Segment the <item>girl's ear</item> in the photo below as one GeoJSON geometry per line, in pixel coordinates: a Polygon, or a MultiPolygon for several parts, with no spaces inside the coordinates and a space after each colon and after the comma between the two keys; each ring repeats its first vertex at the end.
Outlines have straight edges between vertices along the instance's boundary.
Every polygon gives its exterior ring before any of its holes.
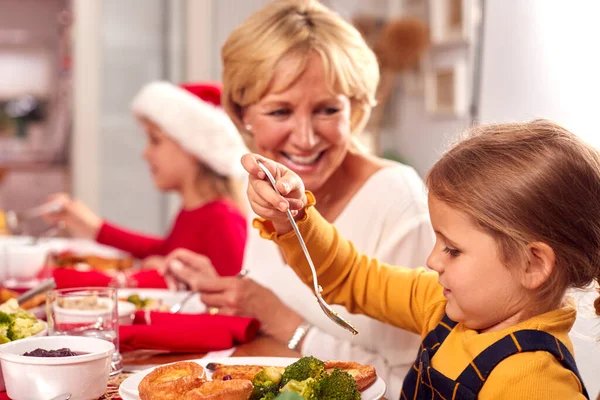
{"type": "Polygon", "coordinates": [[[541,242],[532,242],[527,247],[527,264],[521,279],[524,287],[531,290],[537,289],[545,283],[553,271],[555,264],[555,254],[553,249],[545,243],[541,242]]]}

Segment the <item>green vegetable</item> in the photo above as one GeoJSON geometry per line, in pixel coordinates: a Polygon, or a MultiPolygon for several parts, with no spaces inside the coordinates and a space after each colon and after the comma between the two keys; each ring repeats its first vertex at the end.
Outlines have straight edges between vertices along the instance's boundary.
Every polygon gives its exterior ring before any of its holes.
{"type": "Polygon", "coordinates": [[[277,368],[271,367],[267,367],[255,375],[253,382],[254,388],[249,400],[265,400],[274,398],[279,391],[279,386],[282,378],[282,374],[277,368]]]}
{"type": "Polygon", "coordinates": [[[0,306],[0,343],[5,343],[9,341],[25,338],[36,334],[40,332],[44,329],[44,323],[38,319],[29,312],[19,307],[17,302],[13,298],[0,306]]]}
{"type": "Polygon", "coordinates": [[[361,400],[361,395],[357,388],[356,382],[351,375],[337,368],[327,377],[318,382],[316,390],[317,392],[317,398],[320,400],[361,400]]]}
{"type": "Polygon", "coordinates": [[[40,332],[44,329],[43,323],[35,318],[25,318],[14,316],[14,324],[11,331],[9,329],[7,337],[11,340],[16,340],[25,338],[36,334],[40,332]]]}
{"type": "Polygon", "coordinates": [[[302,399],[304,398],[297,393],[289,390],[283,392],[276,397],[274,397],[278,400],[304,400],[302,399]]]}
{"type": "Polygon", "coordinates": [[[327,376],[324,363],[320,360],[309,355],[308,357],[304,357],[286,367],[282,377],[281,386],[285,386],[290,380],[294,380],[301,382],[309,378],[312,378],[317,381],[327,376]]]}
{"type": "Polygon", "coordinates": [[[8,314],[4,312],[0,312],[0,342],[5,343],[11,339],[8,339],[9,333],[10,332],[12,332],[12,328],[14,324],[13,318],[8,314]],[[5,342],[3,338],[7,338],[5,342]]]}
{"type": "Polygon", "coordinates": [[[314,378],[309,378],[305,380],[300,382],[295,380],[290,380],[285,386],[281,388],[281,392],[290,391],[297,393],[305,400],[316,400],[318,399],[316,390],[317,386],[317,382],[314,378]]]}
{"type": "Polygon", "coordinates": [[[127,297],[127,301],[135,305],[137,309],[142,309],[146,306],[147,300],[142,299],[139,295],[135,294],[134,294],[127,297]]]}

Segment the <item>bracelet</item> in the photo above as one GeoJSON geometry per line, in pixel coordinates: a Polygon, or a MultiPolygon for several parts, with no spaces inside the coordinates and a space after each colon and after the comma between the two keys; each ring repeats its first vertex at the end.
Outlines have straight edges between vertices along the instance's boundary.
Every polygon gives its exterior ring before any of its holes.
{"type": "Polygon", "coordinates": [[[302,322],[297,328],[289,341],[287,345],[288,349],[292,350],[296,350],[301,341],[312,327],[311,323],[306,322],[302,322]]]}

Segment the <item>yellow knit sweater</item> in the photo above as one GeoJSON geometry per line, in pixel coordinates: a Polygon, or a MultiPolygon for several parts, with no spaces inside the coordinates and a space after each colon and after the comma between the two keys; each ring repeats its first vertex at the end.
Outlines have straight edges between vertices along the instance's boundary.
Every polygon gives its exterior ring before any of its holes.
{"type": "MultiPolygon", "coordinates": [[[[327,302],[343,305],[352,313],[360,313],[424,336],[437,325],[445,313],[446,302],[435,272],[386,265],[358,253],[350,242],[340,236],[333,225],[329,224],[314,207],[314,198],[309,194],[309,203],[305,217],[298,224],[318,272],[319,283],[323,288],[323,295],[327,302]]],[[[581,392],[581,384],[575,374],[563,367],[552,354],[542,351],[515,354],[503,361],[493,370],[479,394],[479,399],[524,399],[535,400],[562,399],[585,399],[581,392]]],[[[480,333],[459,323],[452,331],[431,360],[432,367],[454,381],[480,352],[509,333],[524,329],[535,329],[550,333],[564,343],[573,355],[573,348],[568,333],[575,321],[576,311],[573,304],[567,304],[560,308],[497,332],[480,333]]],[[[278,236],[269,221],[257,219],[253,225],[260,230],[262,237],[275,241],[281,248],[288,263],[305,283],[312,286],[312,275],[297,239],[292,231],[278,236]]]]}

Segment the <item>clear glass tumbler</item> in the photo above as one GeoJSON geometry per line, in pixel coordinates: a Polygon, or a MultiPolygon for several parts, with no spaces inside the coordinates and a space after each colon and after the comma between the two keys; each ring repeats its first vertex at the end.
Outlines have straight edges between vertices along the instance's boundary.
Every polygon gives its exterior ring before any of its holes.
{"type": "Polygon", "coordinates": [[[113,343],[116,350],[113,355],[111,366],[111,375],[121,372],[123,368],[122,357],[119,351],[118,298],[116,288],[93,287],[74,288],[55,290],[50,291],[47,296],[46,305],[48,328],[48,335],[86,336],[103,339],[113,343]]]}

